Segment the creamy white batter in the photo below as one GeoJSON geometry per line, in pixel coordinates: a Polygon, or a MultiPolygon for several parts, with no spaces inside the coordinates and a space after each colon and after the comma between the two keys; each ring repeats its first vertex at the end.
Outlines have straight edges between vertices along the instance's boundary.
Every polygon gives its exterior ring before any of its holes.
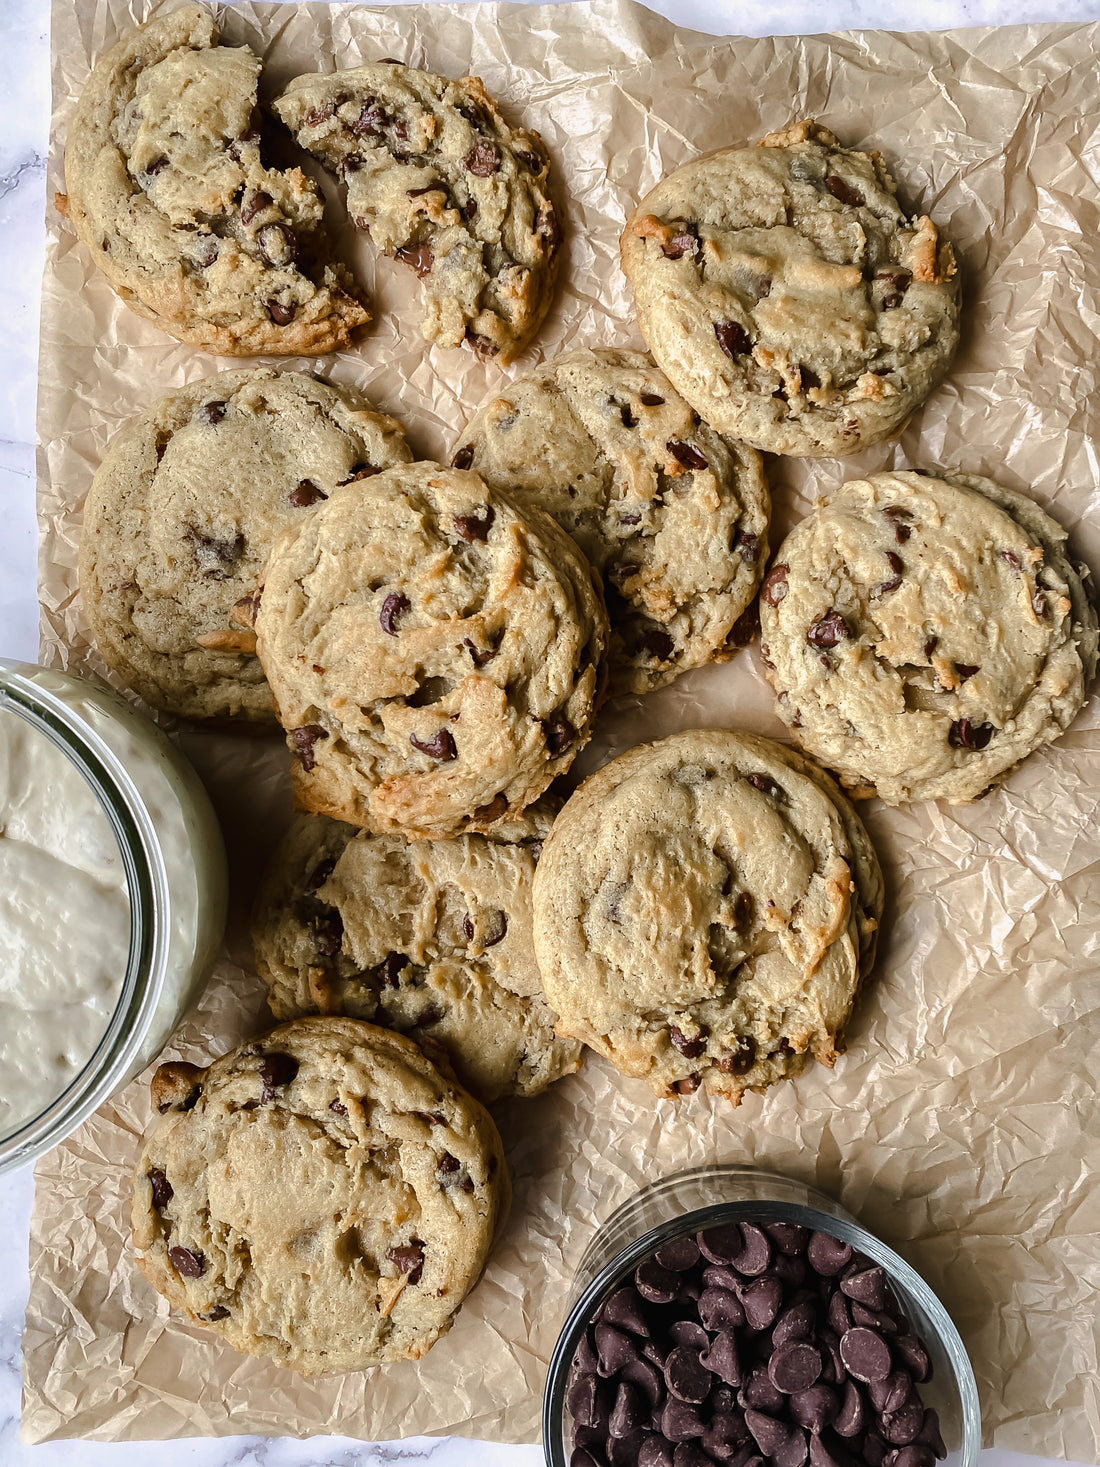
{"type": "Polygon", "coordinates": [[[19,715],[0,709],[0,1137],[35,1116],[64,1091],[88,1061],[106,1029],[119,998],[126,971],[131,923],[129,894],[118,843],[93,790],[67,755],[19,715]]]}

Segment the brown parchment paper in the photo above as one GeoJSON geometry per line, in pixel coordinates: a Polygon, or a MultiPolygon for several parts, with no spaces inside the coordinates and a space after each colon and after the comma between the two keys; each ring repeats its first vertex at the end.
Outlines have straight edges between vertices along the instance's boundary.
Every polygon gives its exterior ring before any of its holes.
{"type": "MultiPolygon", "coordinates": [[[[949,1304],[975,1362],[989,1444],[1092,1462],[1100,1458],[1100,883],[1100,740],[1096,698],[1065,739],[1032,757],[1003,790],[970,807],[863,808],[890,882],[880,961],[851,1024],[847,1056],[733,1108],[699,1097],[664,1103],[594,1059],[542,1097],[497,1108],[515,1182],[515,1206],[485,1275],[449,1334],[419,1363],[307,1383],[171,1319],[127,1254],[127,1180],[150,1116],[144,1081],[133,1084],[38,1165],[26,1331],[24,1429],[27,1440],[339,1432],[367,1439],[445,1432],[513,1442],[536,1441],[543,1378],[578,1258],[598,1219],[658,1173],[710,1160],[753,1160],[820,1184],[911,1260],[949,1304]]],[[[947,226],[960,254],[966,303],[964,342],[950,377],[896,442],[843,461],[772,463],[779,532],[846,477],[889,466],[959,466],[1031,492],[1075,533],[1078,549],[1100,570],[1100,245],[1100,136],[1096,113],[1100,26],[1039,26],[915,35],[876,33],[746,40],[688,34],[627,0],[595,0],[570,7],[242,5],[224,15],[225,36],[266,52],[268,92],[298,71],[390,55],[452,74],[474,70],[514,117],[541,130],[553,153],[569,234],[556,306],[519,372],[569,346],[639,342],[616,256],[620,225],[638,195],[691,155],[815,114],[847,141],[877,145],[892,163],[905,200],[947,226]]],[[[103,674],[88,641],[74,570],[83,496],[108,437],[155,394],[228,365],[176,344],[120,306],[51,207],[43,313],[39,430],[44,658],[53,664],[103,674]]],[[[204,1063],[266,1022],[241,923],[260,859],[289,814],[284,752],[278,739],[177,730],[211,789],[225,824],[233,871],[234,925],[202,1006],[177,1037],[173,1052],[204,1063]]],[[[376,323],[357,350],[312,366],[354,383],[405,420],[418,453],[446,455],[467,415],[504,377],[469,354],[424,347],[415,279],[349,236],[334,205],[342,244],[375,300],[376,323]]],[[[695,725],[737,724],[778,734],[754,649],[727,666],[693,672],[658,694],[609,706],[578,774],[638,741],[695,725]]],[[[52,188],[62,188],[61,149],[71,108],[93,58],[141,15],[121,0],[55,0],[52,188]]]]}

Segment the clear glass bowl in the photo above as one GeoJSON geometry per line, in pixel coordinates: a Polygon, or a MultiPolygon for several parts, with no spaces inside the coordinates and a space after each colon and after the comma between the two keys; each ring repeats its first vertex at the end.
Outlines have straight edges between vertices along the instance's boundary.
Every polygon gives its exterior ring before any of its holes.
{"type": "Polygon", "coordinates": [[[749,1166],[712,1165],[678,1173],[648,1185],[617,1209],[599,1228],[578,1265],[569,1312],[551,1358],[543,1404],[543,1443],[547,1467],[569,1467],[571,1426],[565,1401],[568,1373],[585,1328],[602,1305],[642,1261],[674,1237],[733,1222],[787,1222],[832,1234],[884,1267],[904,1315],[931,1355],[934,1376],[919,1388],[925,1405],[937,1409],[947,1454],[945,1467],[975,1467],[981,1443],[980,1409],[973,1372],[963,1343],[945,1308],[919,1274],[830,1197],[805,1183],[749,1166]]]}
{"type": "MultiPolygon", "coordinates": [[[[98,683],[28,664],[0,660],[0,716],[19,718],[66,756],[92,790],[117,840],[129,896],[129,949],[117,1002],[88,1061],[41,1112],[13,1125],[0,1138],[0,1174],[33,1159],[69,1135],[94,1110],[155,1058],[196,1000],[224,933],[226,913],[226,860],[221,834],[207,794],[191,766],[166,735],[125,701],[98,683]]],[[[54,893],[60,922],[64,921],[64,893],[54,893]]]]}

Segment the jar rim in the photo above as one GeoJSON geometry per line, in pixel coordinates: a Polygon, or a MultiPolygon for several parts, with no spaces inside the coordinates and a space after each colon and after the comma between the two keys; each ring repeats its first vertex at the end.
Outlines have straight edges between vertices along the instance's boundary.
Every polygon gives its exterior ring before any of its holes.
{"type": "MultiPolygon", "coordinates": [[[[807,1193],[819,1196],[838,1212],[821,1210],[809,1204],[780,1200],[727,1200],[689,1209],[653,1226],[615,1252],[573,1299],[550,1359],[543,1399],[542,1426],[545,1467],[569,1467],[569,1458],[562,1441],[569,1370],[584,1330],[611,1291],[642,1261],[675,1236],[703,1230],[725,1221],[790,1222],[840,1238],[884,1267],[889,1276],[929,1319],[951,1367],[958,1392],[963,1439],[956,1460],[960,1467],[975,1467],[981,1445],[981,1415],[976,1383],[968,1354],[949,1312],[923,1277],[908,1263],[825,1194],[808,1184],[800,1184],[807,1193]]],[[[651,1191],[721,1174],[754,1175],[786,1188],[792,1179],[750,1164],[710,1164],[674,1173],[635,1193],[598,1226],[596,1237],[651,1191]]],[[[592,1254],[594,1238],[578,1270],[592,1254]]]]}
{"type": "MultiPolygon", "coordinates": [[[[131,919],[126,971],[112,1015],[92,1054],[69,1084],[38,1114],[21,1122],[0,1139],[0,1175],[37,1157],[69,1135],[117,1088],[152,1021],[164,982],[168,934],[162,914],[168,907],[167,873],[155,829],[141,794],[118,757],[92,725],[35,677],[48,669],[0,658],[0,710],[21,718],[66,755],[92,789],[116,839],[126,877],[131,919]]],[[[95,683],[87,684],[88,693],[115,696],[95,683]]]]}

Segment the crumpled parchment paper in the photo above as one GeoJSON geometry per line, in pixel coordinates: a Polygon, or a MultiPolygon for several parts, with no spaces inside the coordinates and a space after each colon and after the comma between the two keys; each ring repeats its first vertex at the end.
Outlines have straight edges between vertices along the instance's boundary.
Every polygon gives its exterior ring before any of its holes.
{"type": "MultiPolygon", "coordinates": [[[[1100,882],[1100,739],[1095,698],[1067,737],[1032,756],[1003,789],[971,807],[863,808],[889,878],[889,900],[878,967],[852,1020],[847,1056],[733,1108],[699,1096],[663,1103],[595,1058],[542,1097],[497,1108],[515,1182],[515,1206],[484,1277],[449,1334],[421,1362],[312,1382],[234,1351],[170,1316],[128,1255],[128,1177],[150,1117],[145,1081],[135,1082],[38,1166],[26,1335],[24,1433],[31,1442],[72,1435],[107,1440],[248,1432],[303,1435],[330,1430],[370,1439],[449,1432],[518,1443],[537,1439],[543,1377],[579,1257],[597,1222],[647,1179],[701,1161],[754,1161],[822,1185],[913,1262],[949,1304],[975,1362],[989,1443],[1085,1461],[1100,1458],[1100,882]]],[[[570,7],[241,5],[223,15],[225,36],[265,51],[267,95],[298,71],[391,56],[452,74],[475,71],[512,117],[541,130],[553,154],[569,233],[555,308],[518,372],[573,345],[640,344],[616,256],[620,225],[640,193],[690,156],[815,114],[848,142],[879,147],[893,166],[905,201],[945,226],[960,255],[966,307],[963,345],[949,378],[897,441],[844,461],[772,463],[778,534],[842,479],[889,466],[956,466],[1031,492],[1074,533],[1078,549],[1100,570],[1100,188],[1096,95],[1100,26],[1047,25],[937,34],[718,39],[681,31],[628,0],[594,0],[570,7]]],[[[108,437],[159,392],[229,365],[177,344],[120,306],[52,206],[44,293],[39,427],[44,660],[101,675],[77,594],[75,559],[83,497],[108,437]]],[[[243,918],[262,854],[289,814],[284,752],[279,739],[188,730],[178,736],[209,784],[225,824],[233,870],[234,924],[204,1001],[171,1052],[205,1063],[266,1023],[259,981],[250,973],[243,918]]],[[[355,352],[302,366],[353,382],[405,421],[419,454],[446,455],[466,417],[504,374],[467,353],[425,348],[415,278],[351,236],[334,202],[341,244],[374,298],[376,322],[355,352]]],[[[727,666],[693,672],[657,694],[609,706],[578,774],[642,739],[708,723],[779,733],[754,649],[727,666]]],[[[55,0],[52,188],[62,188],[62,147],[73,102],[94,58],[140,16],[122,0],[55,0]]]]}

